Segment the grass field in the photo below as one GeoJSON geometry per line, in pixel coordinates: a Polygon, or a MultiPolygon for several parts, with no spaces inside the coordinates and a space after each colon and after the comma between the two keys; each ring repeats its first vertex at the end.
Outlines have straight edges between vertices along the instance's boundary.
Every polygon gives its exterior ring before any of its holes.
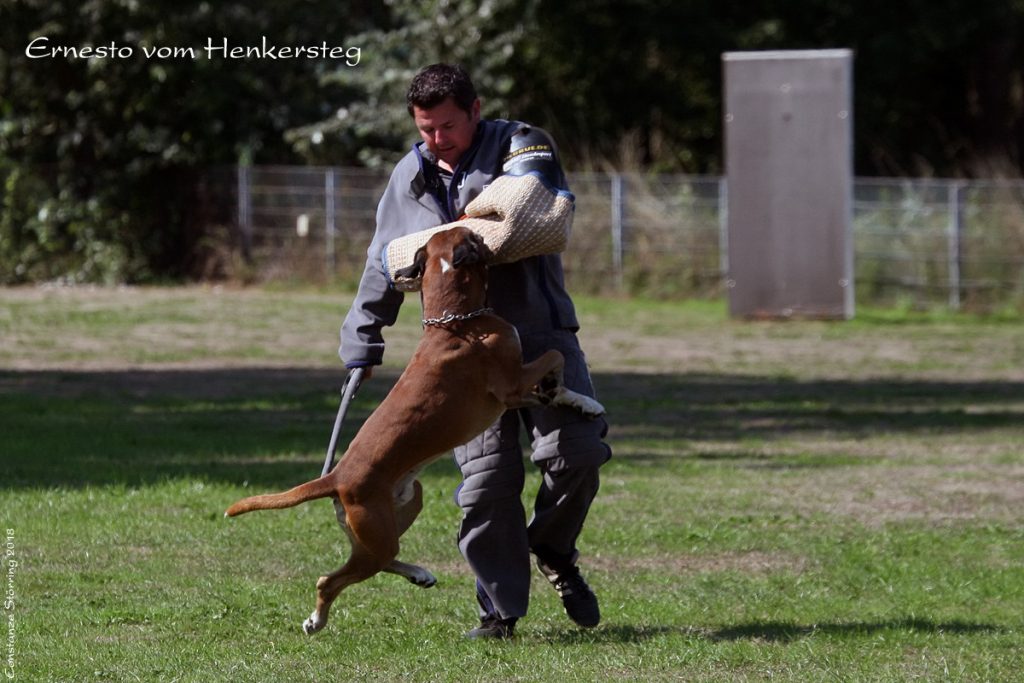
{"type": "MultiPolygon", "coordinates": [[[[604,622],[592,631],[578,631],[565,617],[553,592],[536,576],[531,611],[511,643],[468,643],[460,635],[476,621],[472,581],[453,542],[460,514],[451,497],[459,477],[446,458],[424,473],[425,511],[403,540],[403,557],[431,567],[440,582],[426,591],[384,574],[341,594],[326,631],[309,638],[299,628],[313,606],[315,579],[339,565],[345,546],[327,501],[225,521],[221,513],[235,498],[301,483],[319,472],[343,373],[335,356],[336,331],[350,296],[321,290],[185,289],[0,289],[0,531],[4,531],[3,671],[17,681],[485,681],[1021,680],[1024,663],[1024,319],[865,311],[849,323],[728,321],[721,304],[580,300],[583,342],[611,422],[615,458],[604,468],[602,489],[581,542],[584,572],[601,597],[604,622]]],[[[418,338],[417,306],[409,305],[390,337],[389,363],[364,388],[349,423],[353,429],[382,397],[418,338]]]]}

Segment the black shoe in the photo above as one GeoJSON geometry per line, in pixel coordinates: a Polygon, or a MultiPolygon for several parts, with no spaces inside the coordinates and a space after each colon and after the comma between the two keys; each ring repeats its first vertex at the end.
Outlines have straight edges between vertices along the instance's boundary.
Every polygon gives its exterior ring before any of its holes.
{"type": "Polygon", "coordinates": [[[585,628],[597,626],[600,621],[600,612],[597,597],[580,574],[578,567],[574,565],[569,565],[561,569],[555,569],[538,559],[537,564],[539,569],[554,587],[561,599],[566,612],[570,619],[578,625],[585,628]]]}
{"type": "Polygon", "coordinates": [[[493,616],[482,617],[480,626],[469,631],[465,635],[466,638],[473,639],[492,639],[503,640],[513,638],[516,618],[501,619],[493,616]]]}

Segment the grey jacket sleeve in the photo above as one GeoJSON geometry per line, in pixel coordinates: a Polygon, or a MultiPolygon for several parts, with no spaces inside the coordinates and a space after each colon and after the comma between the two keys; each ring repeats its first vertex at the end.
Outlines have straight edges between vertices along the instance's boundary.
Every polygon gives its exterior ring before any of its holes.
{"type": "Polygon", "coordinates": [[[385,346],[382,327],[393,325],[397,318],[398,312],[405,295],[390,288],[380,266],[380,259],[369,256],[367,261],[356,298],[343,323],[340,334],[341,342],[339,353],[347,368],[382,364],[385,346]]]}
{"type": "Polygon", "coordinates": [[[341,327],[339,353],[347,368],[382,364],[385,346],[381,328],[395,324],[404,297],[404,293],[391,289],[385,276],[381,259],[382,247],[395,236],[401,221],[397,215],[400,211],[398,200],[399,184],[395,179],[396,173],[392,178],[378,206],[376,231],[367,253],[367,259],[356,297],[341,327]]]}

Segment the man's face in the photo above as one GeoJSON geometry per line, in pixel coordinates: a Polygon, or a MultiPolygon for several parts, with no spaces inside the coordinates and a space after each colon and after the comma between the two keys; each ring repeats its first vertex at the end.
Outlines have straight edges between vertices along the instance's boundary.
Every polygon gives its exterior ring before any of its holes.
{"type": "Polygon", "coordinates": [[[429,151],[436,156],[444,167],[453,170],[461,157],[471,146],[480,116],[480,102],[476,99],[468,113],[457,106],[452,98],[447,98],[444,102],[430,109],[424,109],[414,106],[413,111],[414,122],[429,151]]]}

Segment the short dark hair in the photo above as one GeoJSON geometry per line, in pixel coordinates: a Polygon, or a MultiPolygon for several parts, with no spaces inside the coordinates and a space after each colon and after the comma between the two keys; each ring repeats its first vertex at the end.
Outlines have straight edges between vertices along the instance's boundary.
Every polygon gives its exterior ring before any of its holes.
{"type": "Polygon", "coordinates": [[[423,109],[430,109],[442,103],[450,97],[460,109],[470,113],[474,102],[478,96],[468,73],[462,66],[454,64],[437,63],[424,68],[413,78],[406,96],[408,113],[412,115],[414,106],[423,109]]]}

